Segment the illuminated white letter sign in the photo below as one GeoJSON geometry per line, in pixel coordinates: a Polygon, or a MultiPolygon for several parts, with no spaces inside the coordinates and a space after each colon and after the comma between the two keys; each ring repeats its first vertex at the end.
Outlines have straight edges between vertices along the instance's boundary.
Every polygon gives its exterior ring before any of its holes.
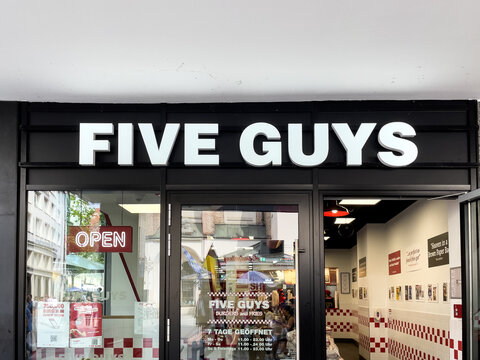
{"type": "MultiPolygon", "coordinates": [[[[418,158],[418,147],[411,139],[416,136],[415,128],[405,122],[390,122],[380,128],[376,139],[371,135],[377,126],[377,123],[361,123],[354,132],[348,123],[313,123],[313,146],[311,150],[304,150],[304,132],[303,125],[299,123],[288,124],[288,134],[283,138],[278,128],[272,124],[261,122],[248,125],[241,133],[238,147],[234,144],[229,144],[228,148],[223,148],[224,154],[237,151],[248,165],[256,167],[282,166],[282,145],[286,146],[291,163],[301,167],[317,167],[325,162],[331,150],[330,136],[336,136],[344,148],[335,150],[345,151],[346,167],[363,165],[363,154],[365,145],[374,141],[387,151],[377,151],[376,156],[383,165],[396,168],[411,165],[418,158]]],[[[184,123],[183,128],[183,148],[184,152],[183,165],[188,166],[220,166],[220,157],[217,153],[216,138],[219,134],[219,125],[215,123],[184,123]]],[[[159,142],[152,123],[138,123],[138,128],[149,159],[152,166],[167,166],[181,131],[181,123],[166,123],[159,142]]],[[[79,164],[83,166],[94,166],[96,152],[110,152],[110,139],[96,139],[97,135],[114,135],[115,131],[113,123],[81,123],[79,138],[79,164]]],[[[118,166],[134,166],[134,123],[119,123],[117,127],[117,150],[118,166]]],[[[108,248],[108,239],[101,238],[108,248]]],[[[86,241],[81,234],[78,242],[86,241]]],[[[371,153],[372,146],[367,147],[371,153]]]]}
{"type": "Polygon", "coordinates": [[[280,134],[276,127],[267,123],[255,123],[248,126],[242,133],[240,140],[240,151],[243,158],[248,164],[257,167],[261,167],[269,165],[279,166],[282,162],[281,145],[280,138],[280,134]],[[262,149],[265,154],[258,154],[254,149],[254,141],[257,136],[263,136],[267,138],[267,140],[278,140],[276,141],[264,141],[262,144],[262,149]]]}
{"type": "Polygon", "coordinates": [[[113,123],[81,123],[80,126],[79,153],[79,161],[80,165],[86,165],[95,166],[95,152],[110,152],[110,142],[107,140],[97,140],[95,135],[112,135],[114,132],[113,123]]]}

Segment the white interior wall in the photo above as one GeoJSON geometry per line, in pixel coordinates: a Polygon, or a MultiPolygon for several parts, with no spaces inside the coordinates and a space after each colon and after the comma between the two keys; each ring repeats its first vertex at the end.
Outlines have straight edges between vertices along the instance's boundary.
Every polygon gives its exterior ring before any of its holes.
{"type": "MultiPolygon", "coordinates": [[[[334,267],[338,268],[338,275],[343,272],[347,272],[351,274],[352,266],[352,249],[325,249],[325,267],[334,267]]],[[[356,309],[357,303],[356,299],[352,298],[351,293],[347,294],[341,294],[340,287],[340,279],[338,276],[337,280],[338,282],[337,286],[337,290],[339,295],[339,301],[338,308],[344,308],[351,309],[352,307],[356,309]]],[[[356,253],[355,256],[356,259],[356,253]]]]}
{"type": "Polygon", "coordinates": [[[447,300],[443,302],[443,282],[447,283],[450,291],[450,268],[461,265],[459,205],[455,200],[438,200],[434,201],[420,200],[415,203],[385,224],[368,224],[357,234],[357,247],[349,250],[326,250],[326,266],[339,268],[341,273],[347,266],[350,272],[354,266],[359,271],[358,260],[367,256],[367,276],[362,278],[358,277],[358,283],[352,283],[352,288],[367,287],[367,299],[353,299],[341,294],[340,308],[346,308],[358,303],[360,354],[366,359],[385,359],[394,355],[383,353],[370,353],[367,346],[362,346],[362,339],[376,339],[383,337],[406,345],[428,354],[433,354],[440,359],[454,358],[453,351],[444,343],[441,347],[424,339],[400,333],[397,328],[393,330],[386,326],[387,320],[383,321],[379,328],[370,322],[370,327],[362,325],[362,318],[375,316],[377,309],[385,319],[410,323],[421,323],[448,332],[456,344],[461,338],[461,319],[453,319],[453,303],[461,303],[461,300],[450,300],[450,293],[447,300]],[[428,239],[446,232],[449,234],[449,252],[450,264],[428,268],[428,239]],[[413,247],[420,248],[422,253],[420,270],[408,272],[406,264],[406,250],[413,247]],[[401,274],[389,275],[388,254],[401,251],[401,274]],[[428,284],[438,284],[438,302],[429,302],[427,290],[428,284]],[[402,286],[402,295],[400,301],[389,299],[388,288],[402,286]],[[425,296],[424,301],[415,301],[414,292],[416,284],[423,285],[425,296]],[[413,299],[406,302],[404,297],[405,285],[412,285],[413,299]]]}
{"type": "MultiPolygon", "coordinates": [[[[111,278],[110,295],[111,315],[134,315],[134,305],[136,301],[133,291],[118,253],[111,253],[111,263],[109,266],[109,270],[111,278]]],[[[101,205],[104,212],[108,214],[113,226],[132,226],[133,230],[132,253],[123,253],[126,262],[133,279],[140,297],[143,293],[143,282],[139,281],[137,274],[138,242],[138,215],[132,214],[123,209],[123,219],[122,216],[122,208],[117,204],[112,204],[106,203],[101,205]]]]}
{"type": "MultiPolygon", "coordinates": [[[[442,282],[449,282],[450,272],[450,267],[447,265],[428,268],[427,240],[448,231],[448,221],[447,200],[440,200],[434,201],[422,200],[415,203],[387,223],[386,230],[387,239],[384,258],[390,253],[401,250],[401,274],[388,276],[388,286],[402,286],[402,299],[398,301],[390,301],[389,305],[392,309],[396,309],[448,315],[450,310],[448,302],[443,302],[441,298],[442,282]],[[407,271],[405,250],[412,247],[418,247],[422,250],[421,263],[421,269],[417,271],[407,271]],[[414,288],[416,284],[423,285],[426,299],[422,302],[404,300],[404,285],[412,285],[414,288]],[[440,300],[435,303],[428,303],[427,284],[438,284],[440,300]]],[[[388,297],[388,287],[384,292],[384,297],[388,297]]],[[[450,245],[455,242],[450,239],[450,245]]],[[[388,273],[388,267],[385,268],[388,273]]]]}

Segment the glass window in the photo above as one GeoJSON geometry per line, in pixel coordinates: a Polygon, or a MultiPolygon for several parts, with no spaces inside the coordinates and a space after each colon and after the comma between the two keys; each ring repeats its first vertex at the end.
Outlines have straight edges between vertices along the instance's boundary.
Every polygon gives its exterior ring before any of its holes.
{"type": "Polygon", "coordinates": [[[256,207],[184,206],[182,210],[181,311],[181,359],[276,359],[281,358],[296,359],[296,272],[295,245],[298,240],[298,207],[276,207],[272,206],[256,207]]]}
{"type": "Polygon", "coordinates": [[[119,357],[149,359],[158,358],[160,278],[160,198],[157,194],[146,192],[37,192],[27,196],[36,200],[28,203],[29,219],[35,218],[37,234],[27,233],[26,306],[26,359],[72,359],[115,358],[119,357]]]}

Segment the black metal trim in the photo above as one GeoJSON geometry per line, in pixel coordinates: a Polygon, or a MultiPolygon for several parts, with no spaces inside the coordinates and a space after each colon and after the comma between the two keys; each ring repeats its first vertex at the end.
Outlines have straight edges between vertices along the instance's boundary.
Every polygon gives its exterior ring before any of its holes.
{"type": "MultiPolygon", "coordinates": [[[[37,190],[42,191],[70,191],[93,190],[91,191],[99,190],[123,191],[161,191],[160,186],[144,185],[133,185],[131,184],[121,185],[121,190],[120,189],[119,185],[100,184],[88,185],[88,186],[69,184],[70,185],[62,184],[55,185],[49,184],[45,185],[39,184],[27,184],[25,189],[28,191],[32,191],[37,190]]],[[[161,183],[161,180],[158,181],[161,183]]]]}
{"type": "Polygon", "coordinates": [[[311,192],[263,192],[259,193],[253,192],[233,192],[229,193],[207,192],[170,192],[167,199],[172,205],[172,224],[171,228],[172,244],[170,262],[170,274],[168,291],[167,295],[170,300],[168,312],[171,326],[171,340],[169,344],[168,359],[178,359],[180,347],[180,305],[178,301],[180,297],[181,221],[181,205],[233,204],[238,205],[257,205],[266,204],[270,205],[283,204],[294,204],[299,206],[299,241],[297,248],[305,249],[304,253],[298,253],[298,258],[297,269],[299,282],[300,302],[298,306],[300,322],[299,327],[301,334],[298,338],[300,349],[301,357],[307,359],[314,358],[315,348],[318,342],[314,339],[315,324],[311,315],[316,307],[313,289],[313,275],[311,271],[312,261],[314,257],[312,245],[312,219],[310,211],[311,205],[311,192]]]}
{"type": "MultiPolygon", "coordinates": [[[[312,196],[313,234],[312,238],[313,242],[313,265],[314,297],[317,301],[317,305],[314,310],[315,322],[317,325],[314,330],[315,332],[315,339],[324,339],[326,332],[325,294],[325,253],[323,237],[324,228],[323,217],[323,197],[318,190],[318,172],[315,171],[313,175],[315,187],[312,196]]],[[[326,360],[326,347],[324,346],[322,341],[316,347],[315,359],[326,360]]]]}
{"type": "MultiPolygon", "coordinates": [[[[135,166],[120,166],[116,163],[105,163],[95,166],[83,166],[75,162],[20,162],[18,167],[25,168],[39,168],[92,169],[108,169],[112,168],[119,169],[145,168],[158,169],[163,168],[158,166],[153,166],[148,163],[136,163],[135,166]]],[[[473,168],[477,169],[480,165],[478,162],[456,163],[444,162],[446,163],[415,163],[403,169],[403,170],[416,169],[456,169],[473,168]]],[[[346,167],[344,163],[325,163],[318,168],[323,169],[343,169],[347,170],[370,169],[375,169],[394,170],[379,163],[364,163],[358,167],[346,167]]],[[[202,170],[215,169],[215,167],[208,167],[200,166],[193,168],[180,163],[170,163],[167,168],[174,168],[202,170]]],[[[244,166],[234,163],[222,163],[220,169],[255,169],[252,167],[244,166]]],[[[276,170],[280,171],[283,169],[307,169],[290,164],[286,164],[279,167],[265,167],[264,169],[276,170]]]]}
{"type": "MultiPolygon", "coordinates": [[[[23,132],[79,132],[79,125],[20,125],[19,130],[23,132]]],[[[443,125],[434,126],[430,125],[420,125],[415,127],[415,131],[418,133],[427,132],[436,132],[440,133],[445,132],[463,132],[474,131],[478,129],[478,126],[474,125],[465,125],[461,126],[443,125]]],[[[244,127],[226,124],[220,124],[222,128],[222,132],[233,132],[242,131],[244,127]]],[[[159,131],[163,130],[162,125],[165,122],[161,121],[157,123],[152,124],[155,131],[159,131]]],[[[284,125],[276,125],[277,129],[281,132],[286,132],[288,128],[284,125]]],[[[313,131],[313,126],[309,124],[304,124],[304,131],[313,131]]],[[[378,133],[379,129],[375,129],[372,133],[378,133]]],[[[139,132],[138,128],[134,128],[134,132],[139,132]]],[[[183,128],[181,128],[179,132],[183,132],[183,128]]],[[[227,113],[236,113],[231,111],[227,113]]],[[[302,112],[306,114],[311,112],[302,112]]],[[[321,123],[321,120],[316,122],[321,123]]]]}
{"type": "Polygon", "coordinates": [[[468,295],[470,291],[468,288],[469,280],[469,275],[466,270],[469,265],[467,261],[468,257],[467,234],[466,227],[468,215],[465,214],[467,203],[460,203],[460,221],[461,243],[461,251],[462,273],[462,305],[464,302],[466,307],[462,314],[462,340],[463,346],[462,359],[467,360],[469,352],[471,340],[468,335],[471,329],[469,316],[467,314],[467,305],[468,301],[466,301],[468,295]]]}
{"type": "Polygon", "coordinates": [[[160,262],[161,260],[160,269],[160,281],[159,285],[160,293],[159,305],[160,309],[159,320],[160,321],[159,328],[159,354],[160,358],[166,359],[167,341],[166,333],[167,305],[168,299],[163,293],[162,297],[162,290],[167,288],[168,281],[167,246],[168,218],[168,210],[166,189],[165,185],[166,181],[166,175],[165,171],[162,171],[160,182],[160,194],[161,211],[160,218],[160,262]]]}
{"type": "MultiPolygon", "coordinates": [[[[25,347],[26,341],[25,326],[26,290],[25,286],[26,280],[26,265],[27,243],[27,193],[25,189],[27,180],[27,173],[26,169],[19,169],[19,178],[17,182],[18,194],[17,193],[18,203],[17,207],[19,210],[17,217],[17,265],[16,280],[17,286],[16,290],[17,302],[16,300],[17,307],[16,311],[17,317],[15,336],[16,340],[16,346],[15,355],[17,359],[23,359],[25,355],[25,347]]],[[[20,134],[20,142],[17,149],[20,160],[26,159],[27,153],[27,143],[25,134],[20,134]]],[[[19,123],[27,121],[28,114],[24,111],[22,107],[19,107],[19,123]]]]}
{"type": "MultiPolygon", "coordinates": [[[[478,104],[475,102],[470,102],[468,105],[468,112],[467,110],[468,117],[468,121],[471,127],[475,128],[473,131],[469,131],[468,143],[469,155],[469,160],[472,162],[479,162],[479,151],[478,128],[478,104]]],[[[478,186],[478,181],[479,169],[478,167],[475,169],[470,169],[470,182],[472,186],[472,189],[476,189],[478,186]]]]}

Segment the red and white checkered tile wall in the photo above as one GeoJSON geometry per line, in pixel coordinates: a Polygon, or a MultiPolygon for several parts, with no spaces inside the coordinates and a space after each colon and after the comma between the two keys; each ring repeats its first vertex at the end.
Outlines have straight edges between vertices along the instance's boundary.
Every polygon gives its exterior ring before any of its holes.
{"type": "Polygon", "coordinates": [[[445,315],[422,313],[394,309],[389,311],[390,315],[388,322],[388,340],[389,352],[392,359],[407,360],[413,359],[442,360],[450,360],[450,347],[455,345],[455,341],[451,345],[450,332],[450,317],[445,315]]]}
{"type": "Polygon", "coordinates": [[[358,335],[359,349],[359,353],[362,357],[366,359],[370,359],[370,339],[369,316],[369,311],[368,307],[358,306],[358,325],[359,331],[358,335]]]}
{"type": "Polygon", "coordinates": [[[358,313],[356,310],[346,309],[326,309],[326,325],[330,327],[332,336],[336,338],[350,338],[358,341],[358,313]]]}
{"type": "Polygon", "coordinates": [[[114,359],[118,358],[131,359],[139,359],[148,360],[159,359],[158,339],[152,338],[103,338],[103,347],[90,349],[78,348],[39,348],[32,354],[32,360],[73,359],[80,359],[84,358],[101,359],[114,359]]]}
{"type": "MultiPolygon", "coordinates": [[[[331,327],[333,337],[343,336],[358,339],[361,350],[370,355],[370,359],[376,358],[376,354],[388,354],[389,359],[410,360],[458,360],[462,359],[463,344],[461,339],[452,339],[449,329],[449,317],[423,313],[419,314],[407,311],[389,310],[390,315],[389,319],[381,318],[379,322],[367,314],[367,308],[360,308],[359,311],[348,309],[330,309],[326,311],[327,325],[331,327]]],[[[87,358],[98,359],[114,359],[118,358],[131,359],[159,359],[158,339],[152,338],[131,337],[115,338],[103,338],[103,347],[94,349],[72,348],[39,348],[33,353],[32,360],[77,359],[87,358]]]]}

